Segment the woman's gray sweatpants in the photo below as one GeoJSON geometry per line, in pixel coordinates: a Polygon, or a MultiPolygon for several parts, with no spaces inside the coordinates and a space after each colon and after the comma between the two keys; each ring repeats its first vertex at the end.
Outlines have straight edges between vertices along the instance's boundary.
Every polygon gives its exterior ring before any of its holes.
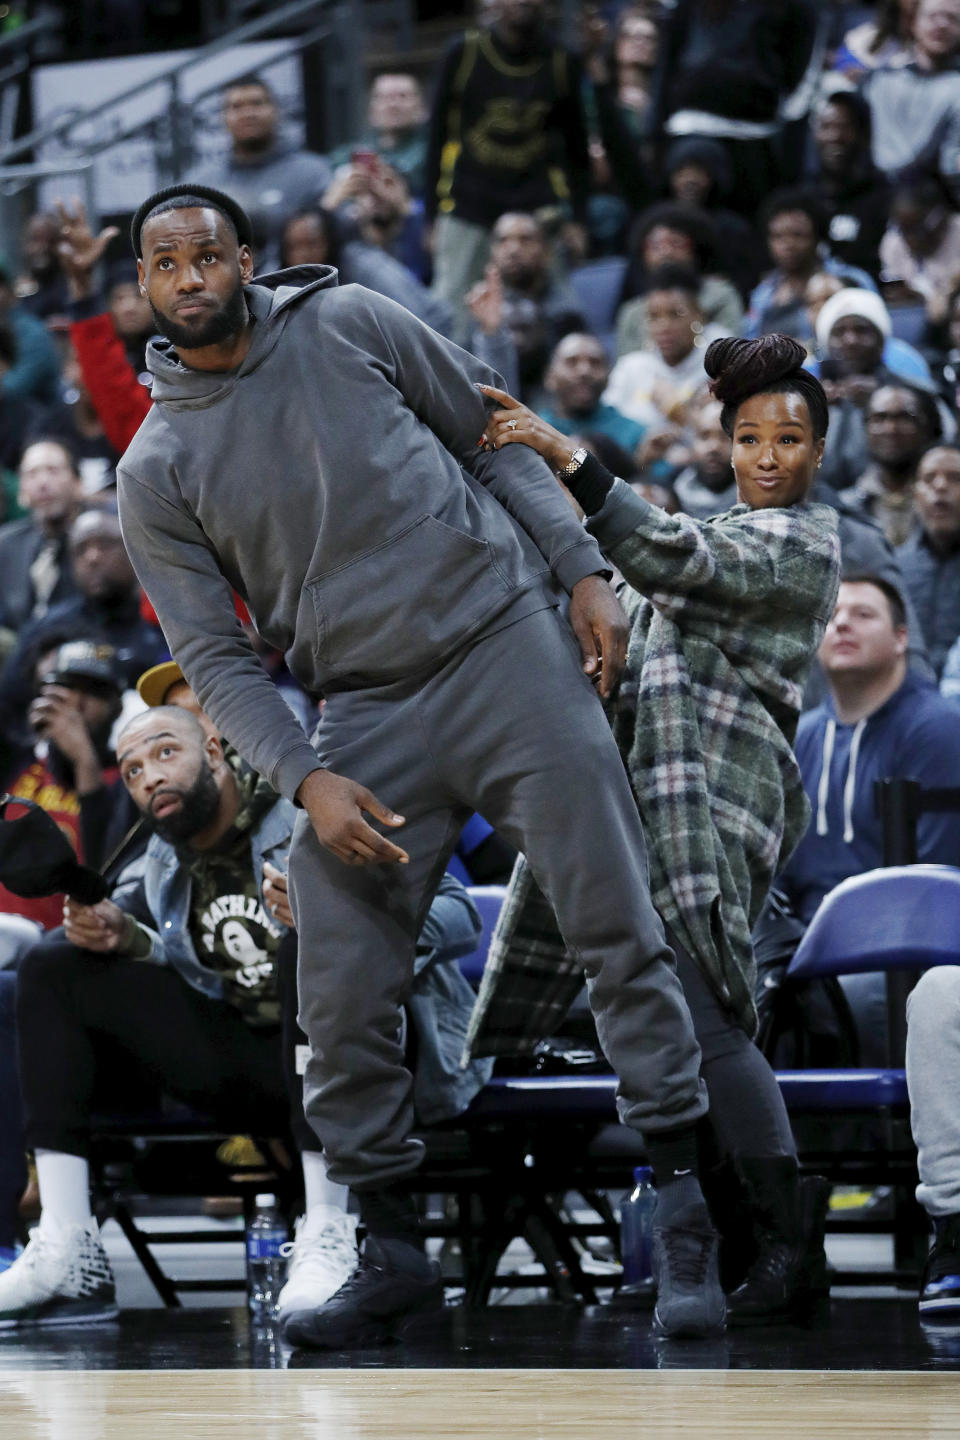
{"type": "Polygon", "coordinates": [[[918,1152],[919,1183],[916,1193],[919,1202],[933,1218],[960,1214],[960,1015],[960,966],[936,967],[924,973],[907,999],[906,1071],[911,1110],[911,1128],[918,1152]]]}
{"type": "Polygon", "coordinates": [[[388,832],[410,855],[409,865],[347,867],[319,844],[305,815],[298,820],[290,861],[291,892],[300,943],[300,1022],[312,1045],[305,1078],[305,1110],[327,1153],[332,1180],[363,1189],[388,1183],[417,1168],[423,1147],[409,1136],[413,1121],[411,1078],[404,1066],[399,1034],[400,1007],[412,981],[415,938],[465,819],[476,810],[526,855],[539,884],[553,904],[567,945],[581,957],[603,1049],[620,1078],[620,1118],[648,1135],[694,1122],[707,1110],[697,1042],[663,927],[650,902],[644,838],[634,798],[603,711],[581,667],[579,648],[568,623],[553,610],[542,610],[465,649],[422,685],[334,694],[327,703],[315,742],[322,764],[365,785],[407,821],[403,829],[388,832]]]}

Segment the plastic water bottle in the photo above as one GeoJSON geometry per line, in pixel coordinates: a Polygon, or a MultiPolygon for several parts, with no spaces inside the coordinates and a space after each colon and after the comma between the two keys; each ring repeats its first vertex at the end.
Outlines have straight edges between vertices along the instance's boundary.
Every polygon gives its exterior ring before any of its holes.
{"type": "Polygon", "coordinates": [[[268,1322],[276,1318],[278,1298],[284,1282],[286,1263],[281,1251],[288,1238],[287,1227],[278,1210],[276,1198],[273,1194],[260,1194],[255,1197],[255,1209],[246,1231],[246,1244],[248,1303],[252,1319],[256,1322],[268,1322]]]}
{"type": "Polygon", "coordinates": [[[623,1282],[617,1296],[617,1303],[641,1307],[654,1304],[655,1296],[652,1263],[652,1236],[656,1197],[652,1168],[642,1165],[634,1170],[635,1190],[621,1205],[621,1255],[623,1266],[623,1282]]]}

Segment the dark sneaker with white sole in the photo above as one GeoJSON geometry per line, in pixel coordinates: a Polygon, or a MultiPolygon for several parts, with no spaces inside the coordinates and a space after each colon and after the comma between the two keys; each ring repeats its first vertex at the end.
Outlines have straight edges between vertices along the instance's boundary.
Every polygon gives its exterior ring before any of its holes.
{"type": "Polygon", "coordinates": [[[921,1317],[930,1320],[949,1320],[954,1323],[960,1320],[960,1214],[934,1218],[935,1238],[926,1262],[920,1288],[919,1309],[921,1317]]]}
{"type": "Polygon", "coordinates": [[[426,1257],[418,1248],[401,1240],[368,1236],[358,1269],[328,1302],[312,1310],[304,1310],[288,1315],[283,1326],[284,1339],[293,1346],[327,1349],[343,1349],[399,1337],[414,1319],[440,1311],[443,1306],[443,1285],[440,1266],[426,1257]]]}
{"type": "Polygon", "coordinates": [[[654,1313],[654,1328],[659,1335],[669,1338],[701,1338],[722,1333],[726,1322],[726,1301],[720,1284],[718,1258],[719,1240],[704,1202],[698,1201],[679,1208],[671,1217],[669,1224],[658,1224],[655,1215],[652,1236],[653,1271],[657,1287],[657,1298],[654,1313]]]}
{"type": "Polygon", "coordinates": [[[113,1271],[100,1239],[96,1222],[92,1220],[88,1226],[36,1227],[23,1253],[0,1276],[0,1331],[21,1328],[85,1325],[110,1320],[118,1315],[113,1271]]]}

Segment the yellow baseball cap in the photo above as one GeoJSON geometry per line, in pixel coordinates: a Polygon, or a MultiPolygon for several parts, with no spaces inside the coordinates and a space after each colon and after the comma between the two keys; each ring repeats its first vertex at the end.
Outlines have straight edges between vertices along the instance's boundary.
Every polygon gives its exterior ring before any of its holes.
{"type": "Polygon", "coordinates": [[[172,686],[185,680],[182,670],[175,661],[170,660],[151,667],[140,676],[136,684],[137,692],[148,707],[156,707],[164,704],[167,694],[172,686]]]}

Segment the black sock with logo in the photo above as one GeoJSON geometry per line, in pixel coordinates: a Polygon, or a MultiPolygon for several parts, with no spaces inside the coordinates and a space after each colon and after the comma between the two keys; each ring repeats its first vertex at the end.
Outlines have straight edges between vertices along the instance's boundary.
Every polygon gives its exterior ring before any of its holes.
{"type": "Polygon", "coordinates": [[[658,1195],[657,1220],[659,1224],[668,1223],[676,1212],[690,1204],[705,1204],[699,1182],[698,1171],[697,1131],[694,1124],[646,1137],[647,1156],[654,1172],[658,1195]]]}

